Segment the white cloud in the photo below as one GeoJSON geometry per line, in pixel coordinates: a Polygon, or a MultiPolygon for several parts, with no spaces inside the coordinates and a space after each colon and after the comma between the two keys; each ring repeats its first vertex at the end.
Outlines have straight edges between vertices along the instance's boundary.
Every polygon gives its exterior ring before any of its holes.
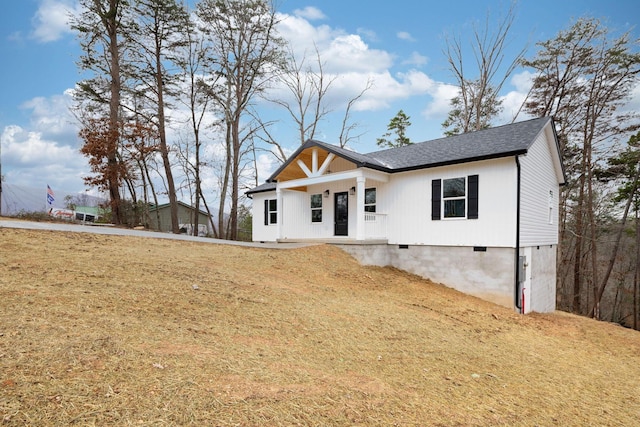
{"type": "Polygon", "coordinates": [[[629,101],[621,108],[621,112],[636,112],[640,111],[640,81],[630,90],[627,101],[629,101]]]}
{"type": "Polygon", "coordinates": [[[457,86],[439,82],[430,87],[429,94],[432,98],[431,101],[423,111],[422,114],[426,119],[438,119],[442,118],[442,121],[446,117],[451,107],[450,104],[451,99],[457,95],[459,90],[457,86]]]}
{"type": "Polygon", "coordinates": [[[533,117],[524,112],[521,108],[525,100],[527,92],[511,91],[499,98],[502,100],[502,111],[495,120],[495,125],[499,125],[511,123],[513,121],[520,121],[528,119],[533,117]]]}
{"type": "Polygon", "coordinates": [[[380,81],[376,80],[377,87],[382,83],[384,86],[382,93],[384,98],[391,100],[402,99],[407,99],[413,96],[419,96],[428,94],[431,90],[435,82],[425,74],[416,70],[412,70],[407,73],[398,73],[395,78],[389,74],[384,75],[387,78],[380,81]]]}
{"type": "Polygon", "coordinates": [[[513,75],[510,82],[515,88],[518,92],[527,93],[531,88],[533,84],[533,80],[536,74],[526,70],[519,73],[513,75]]]}
{"type": "Polygon", "coordinates": [[[8,182],[16,185],[33,186],[41,185],[44,181],[64,191],[81,191],[84,187],[82,179],[89,171],[87,161],[79,151],[78,127],[69,111],[71,95],[69,91],[48,98],[36,97],[22,104],[20,108],[30,113],[30,124],[21,126],[14,124],[4,127],[1,134],[3,171],[8,182]]]}
{"type": "Polygon", "coordinates": [[[510,81],[515,90],[510,91],[499,98],[502,100],[502,111],[494,121],[495,125],[509,124],[513,121],[519,121],[533,118],[522,110],[522,104],[524,103],[528,93],[532,86],[535,74],[529,71],[525,70],[513,75],[510,81]]]}
{"type": "Polygon", "coordinates": [[[60,137],[75,142],[78,131],[78,127],[73,115],[69,112],[72,105],[72,91],[69,90],[60,95],[54,95],[48,98],[42,97],[37,97],[23,103],[20,107],[22,109],[31,110],[31,117],[30,121],[32,129],[41,133],[47,138],[53,138],[60,137]]]}
{"type": "MultiPolygon", "coordinates": [[[[416,121],[415,127],[436,125],[443,120],[450,108],[450,100],[456,93],[457,87],[433,80],[429,75],[418,69],[428,63],[428,58],[415,51],[398,62],[398,58],[389,51],[372,48],[366,41],[376,36],[360,29],[354,34],[323,24],[316,26],[302,17],[282,14],[279,26],[280,34],[291,43],[292,49],[299,60],[306,54],[308,59],[317,47],[324,64],[323,70],[327,81],[334,79],[331,88],[324,99],[332,112],[317,129],[315,138],[335,141],[347,102],[357,96],[371,81],[371,87],[352,107],[353,118],[363,127],[376,132],[379,123],[371,118],[384,114],[386,109],[395,108],[399,103],[407,112],[418,104],[422,106],[422,120],[416,121]]],[[[291,96],[283,88],[272,88],[274,96],[284,100],[291,96]]],[[[287,123],[290,118],[284,117],[279,130],[284,136],[291,127],[287,123]]],[[[398,37],[407,40],[414,40],[410,33],[398,33],[398,37]]],[[[296,136],[290,133],[283,140],[297,141],[296,136]]],[[[277,115],[275,110],[267,113],[277,115]]]]}
{"type": "Polygon", "coordinates": [[[42,43],[52,42],[60,39],[66,34],[72,33],[69,22],[71,16],[79,13],[80,7],[77,0],[42,0],[38,9],[32,19],[32,27],[31,37],[42,43]]]}
{"type": "Polygon", "coordinates": [[[281,36],[288,40],[295,55],[299,58],[309,54],[317,48],[323,60],[326,64],[325,71],[331,73],[339,73],[357,71],[365,73],[372,72],[379,72],[388,68],[392,65],[393,61],[392,55],[384,51],[370,48],[364,41],[360,35],[354,34],[349,34],[342,30],[332,28],[326,25],[313,26],[309,21],[297,16],[282,14],[278,29],[281,36]]]}
{"type": "Polygon", "coordinates": [[[284,39],[288,40],[295,53],[301,54],[308,50],[313,48],[314,44],[319,45],[323,45],[336,36],[345,33],[342,31],[333,29],[327,25],[323,25],[313,26],[308,20],[298,16],[283,14],[279,14],[278,30],[280,34],[284,39]]]}
{"type": "Polygon", "coordinates": [[[4,128],[2,136],[3,173],[8,183],[21,186],[37,187],[49,184],[54,188],[67,191],[79,191],[83,189],[82,176],[86,174],[88,170],[87,163],[78,150],[70,146],[62,145],[55,141],[44,139],[40,132],[29,131],[15,125],[11,125],[4,128]]]}
{"type": "Polygon", "coordinates": [[[334,38],[326,48],[321,51],[321,56],[327,60],[328,69],[335,72],[355,71],[366,72],[379,72],[387,69],[391,67],[393,63],[392,55],[382,50],[372,49],[357,35],[343,35],[334,38]]]}
{"type": "Polygon", "coordinates": [[[3,147],[3,160],[15,167],[40,167],[47,164],[65,163],[80,155],[78,151],[70,146],[61,145],[54,141],[43,139],[40,132],[26,130],[16,125],[8,125],[4,130],[2,135],[3,147]]]}
{"type": "Polygon", "coordinates": [[[358,95],[364,88],[368,80],[372,83],[371,87],[353,106],[353,111],[375,111],[387,108],[394,102],[400,100],[405,100],[413,96],[428,95],[436,83],[424,73],[414,70],[404,73],[399,73],[394,76],[387,69],[381,72],[364,74],[356,71],[340,74],[333,84],[333,93],[339,94],[340,98],[334,100],[334,106],[340,102],[345,104],[350,99],[358,95]]]}
{"type": "Polygon", "coordinates": [[[358,28],[357,30],[357,34],[363,37],[371,42],[375,42],[378,41],[378,37],[375,31],[373,30],[368,29],[364,28],[358,28]]]}
{"type": "MultiPolygon", "coordinates": [[[[519,121],[531,118],[520,109],[532,85],[534,74],[528,71],[523,71],[513,75],[509,82],[514,89],[501,96],[502,104],[502,111],[494,121],[494,125],[499,125],[511,123],[515,117],[519,121]]],[[[431,103],[423,111],[424,118],[440,118],[444,119],[451,109],[450,100],[458,94],[459,88],[454,85],[442,83],[437,83],[429,93],[433,98],[431,103]]]]}
{"type": "Polygon", "coordinates": [[[256,164],[257,170],[258,182],[262,183],[268,179],[271,175],[279,166],[279,165],[274,155],[263,153],[258,156],[256,164]]]}
{"type": "Polygon", "coordinates": [[[426,65],[428,61],[428,58],[415,51],[414,51],[409,58],[403,61],[402,64],[406,65],[410,65],[414,66],[419,67],[426,65]]]}
{"type": "Polygon", "coordinates": [[[309,20],[319,20],[326,19],[326,15],[319,9],[312,6],[308,6],[302,9],[297,9],[292,13],[298,17],[303,18],[309,20]]]}
{"type": "Polygon", "coordinates": [[[410,33],[405,31],[401,31],[396,34],[396,36],[401,40],[403,40],[412,42],[416,41],[410,33]]]}
{"type": "MultiPolygon", "coordinates": [[[[358,95],[369,80],[374,84],[353,107],[354,111],[374,111],[390,107],[394,101],[407,100],[412,97],[431,96],[436,104],[428,107],[428,112],[434,114],[443,110],[442,104],[448,106],[449,97],[453,96],[447,85],[438,84],[423,72],[415,70],[392,74],[391,70],[394,65],[395,58],[390,52],[372,48],[364,41],[361,34],[367,34],[360,28],[357,34],[349,34],[343,30],[324,25],[315,26],[300,16],[286,15],[282,14],[279,26],[280,34],[290,42],[295,55],[299,58],[317,48],[324,63],[324,71],[329,79],[336,78],[327,97],[334,110],[338,110],[344,106],[348,100],[358,95]]],[[[424,66],[428,62],[428,58],[414,51],[401,65],[416,67],[424,66]]],[[[414,40],[408,32],[400,32],[397,36],[405,40],[414,40]]],[[[278,94],[285,96],[285,91],[280,90],[278,94]]]]}

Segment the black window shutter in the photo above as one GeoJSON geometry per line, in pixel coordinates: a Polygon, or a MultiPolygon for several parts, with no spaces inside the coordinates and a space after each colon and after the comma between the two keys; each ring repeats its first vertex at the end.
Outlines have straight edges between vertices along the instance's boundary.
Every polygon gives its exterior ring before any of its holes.
{"type": "Polygon", "coordinates": [[[468,204],[467,219],[478,219],[478,193],[479,175],[472,175],[468,177],[468,204]]]}
{"type": "Polygon", "coordinates": [[[441,220],[441,179],[433,179],[432,182],[432,220],[441,220]]]}
{"type": "Polygon", "coordinates": [[[269,201],[268,199],[264,201],[264,225],[268,225],[269,217],[269,201]]]}

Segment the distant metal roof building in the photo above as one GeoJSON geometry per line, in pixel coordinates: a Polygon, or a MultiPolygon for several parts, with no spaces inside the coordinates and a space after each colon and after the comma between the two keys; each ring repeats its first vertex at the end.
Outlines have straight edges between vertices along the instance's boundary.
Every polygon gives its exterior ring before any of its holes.
{"type": "MultiPolygon", "coordinates": [[[[149,214],[150,228],[159,231],[171,231],[171,220],[170,203],[149,207],[149,214]],[[158,225],[158,215],[160,218],[160,222],[158,225]]],[[[194,224],[194,219],[196,211],[194,207],[182,202],[178,201],[178,221],[181,226],[194,224]]],[[[198,220],[199,226],[205,226],[208,234],[212,233],[209,214],[205,211],[199,209],[198,214],[198,220]]]]}

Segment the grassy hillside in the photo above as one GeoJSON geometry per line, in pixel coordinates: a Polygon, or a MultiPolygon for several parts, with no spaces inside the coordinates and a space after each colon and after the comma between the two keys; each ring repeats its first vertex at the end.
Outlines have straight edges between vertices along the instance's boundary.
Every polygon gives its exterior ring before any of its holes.
{"type": "Polygon", "coordinates": [[[230,426],[273,425],[530,425],[635,425],[640,417],[640,333],[566,314],[524,316],[394,269],[363,267],[335,247],[323,246],[281,251],[220,245],[86,234],[0,229],[0,419],[7,425],[207,425],[230,426]]]}

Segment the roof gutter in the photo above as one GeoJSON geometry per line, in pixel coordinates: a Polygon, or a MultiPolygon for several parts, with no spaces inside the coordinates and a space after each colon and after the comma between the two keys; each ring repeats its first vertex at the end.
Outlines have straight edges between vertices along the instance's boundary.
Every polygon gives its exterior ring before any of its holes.
{"type": "Polygon", "coordinates": [[[517,202],[516,211],[516,230],[514,262],[515,281],[514,288],[514,304],[520,311],[522,314],[523,309],[520,297],[521,295],[521,289],[520,270],[519,266],[520,262],[520,227],[521,205],[521,166],[518,155],[516,155],[515,160],[517,171],[517,185],[516,204],[517,202]]]}

